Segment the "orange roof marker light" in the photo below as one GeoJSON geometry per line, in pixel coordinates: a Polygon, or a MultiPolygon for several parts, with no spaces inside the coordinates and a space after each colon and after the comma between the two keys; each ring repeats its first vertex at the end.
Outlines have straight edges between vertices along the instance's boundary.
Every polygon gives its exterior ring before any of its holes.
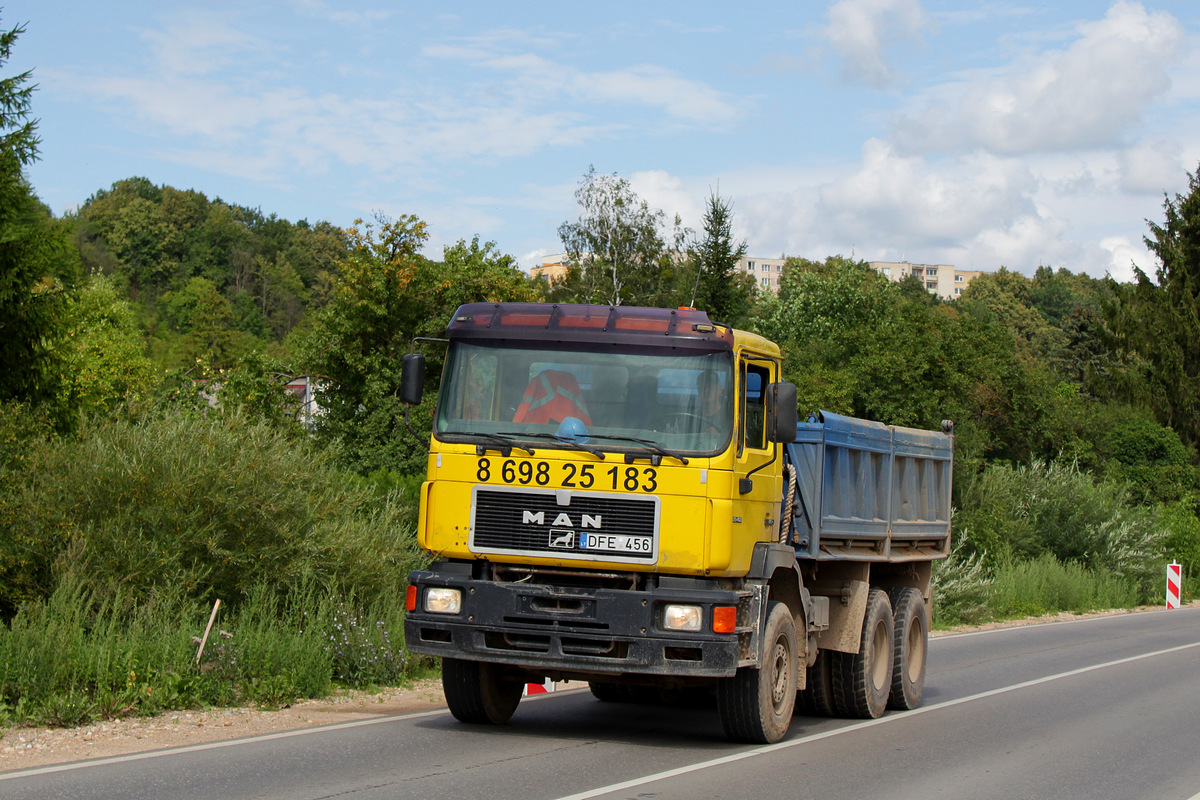
{"type": "Polygon", "coordinates": [[[459,307],[446,331],[453,338],[481,338],[544,339],[549,331],[559,341],[579,340],[597,342],[597,333],[608,334],[607,338],[659,344],[665,336],[673,347],[705,346],[710,349],[715,344],[722,349],[732,349],[733,331],[714,324],[705,312],[690,308],[671,309],[646,307],[533,303],[471,303],[459,307]]]}

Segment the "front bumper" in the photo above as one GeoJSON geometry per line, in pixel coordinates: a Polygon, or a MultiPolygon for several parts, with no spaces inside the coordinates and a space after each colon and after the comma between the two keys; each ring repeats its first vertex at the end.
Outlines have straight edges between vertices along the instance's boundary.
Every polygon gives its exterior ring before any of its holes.
{"type": "Polygon", "coordinates": [[[417,608],[407,614],[405,624],[406,648],[415,653],[513,665],[532,671],[562,675],[633,674],[708,677],[733,676],[748,649],[749,636],[739,625],[750,612],[746,595],[727,590],[657,588],[644,591],[595,588],[570,588],[475,579],[450,565],[435,565],[431,570],[414,571],[408,579],[417,592],[417,608]],[[659,624],[664,606],[669,603],[695,604],[703,609],[703,628],[696,632],[664,631],[659,624]],[[422,612],[424,592],[430,587],[460,588],[464,602],[457,615],[422,612]],[[713,606],[738,606],[739,633],[714,633],[710,630],[713,606]]]}

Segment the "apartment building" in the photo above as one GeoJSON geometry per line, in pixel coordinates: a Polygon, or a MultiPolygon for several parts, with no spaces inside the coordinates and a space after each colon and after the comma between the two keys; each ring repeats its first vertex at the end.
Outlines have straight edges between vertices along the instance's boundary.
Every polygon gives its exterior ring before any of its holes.
{"type": "Polygon", "coordinates": [[[774,294],[778,291],[786,259],[780,258],[776,259],[747,256],[739,260],[737,267],[738,272],[745,273],[754,278],[756,284],[761,291],[768,291],[774,294]]]}
{"type": "Polygon", "coordinates": [[[543,278],[551,283],[565,276],[569,266],[567,252],[548,255],[543,257],[541,265],[530,268],[530,277],[535,278],[543,278]]]}
{"type": "MultiPolygon", "coordinates": [[[[932,265],[897,262],[871,261],[869,266],[892,281],[899,281],[910,275],[919,279],[928,291],[948,301],[957,298],[973,278],[985,272],[980,270],[966,270],[943,264],[932,265]]],[[[778,291],[786,259],[746,256],[739,260],[736,270],[752,277],[759,290],[774,293],[778,291]]],[[[549,281],[565,276],[568,266],[566,252],[544,256],[541,265],[530,269],[531,277],[542,277],[549,281]]]]}
{"type": "Polygon", "coordinates": [[[985,272],[978,270],[963,270],[950,265],[936,265],[914,264],[907,262],[894,262],[872,261],[870,267],[893,281],[899,281],[910,275],[919,279],[930,293],[936,294],[944,300],[951,300],[957,298],[973,278],[985,272]]]}

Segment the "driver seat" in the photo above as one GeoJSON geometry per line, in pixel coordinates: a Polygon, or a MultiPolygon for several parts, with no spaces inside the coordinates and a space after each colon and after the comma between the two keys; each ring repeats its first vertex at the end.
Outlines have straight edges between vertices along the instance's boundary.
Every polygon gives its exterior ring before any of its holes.
{"type": "Polygon", "coordinates": [[[589,427],[593,424],[587,409],[582,391],[574,374],[561,370],[545,370],[534,377],[526,388],[513,418],[513,422],[542,424],[559,423],[567,417],[576,417],[589,427]]]}

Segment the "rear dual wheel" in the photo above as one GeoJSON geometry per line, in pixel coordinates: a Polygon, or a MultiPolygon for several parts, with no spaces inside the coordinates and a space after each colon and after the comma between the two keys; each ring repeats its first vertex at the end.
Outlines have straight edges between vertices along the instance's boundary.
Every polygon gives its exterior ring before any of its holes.
{"type": "Polygon", "coordinates": [[[835,714],[842,717],[879,718],[886,710],[892,685],[894,633],[894,625],[891,605],[887,593],[877,587],[872,587],[869,592],[858,652],[853,654],[830,651],[833,701],[835,714]]]}
{"type": "Polygon", "coordinates": [[[888,708],[900,710],[911,710],[918,706],[922,696],[925,679],[928,642],[929,620],[928,608],[920,591],[912,587],[894,587],[889,592],[894,620],[893,665],[891,688],[888,708]]]}
{"type": "Polygon", "coordinates": [[[815,661],[807,670],[805,688],[798,693],[796,710],[805,715],[830,717],[834,715],[835,709],[833,696],[831,667],[832,655],[829,651],[818,650],[815,661]]]}

